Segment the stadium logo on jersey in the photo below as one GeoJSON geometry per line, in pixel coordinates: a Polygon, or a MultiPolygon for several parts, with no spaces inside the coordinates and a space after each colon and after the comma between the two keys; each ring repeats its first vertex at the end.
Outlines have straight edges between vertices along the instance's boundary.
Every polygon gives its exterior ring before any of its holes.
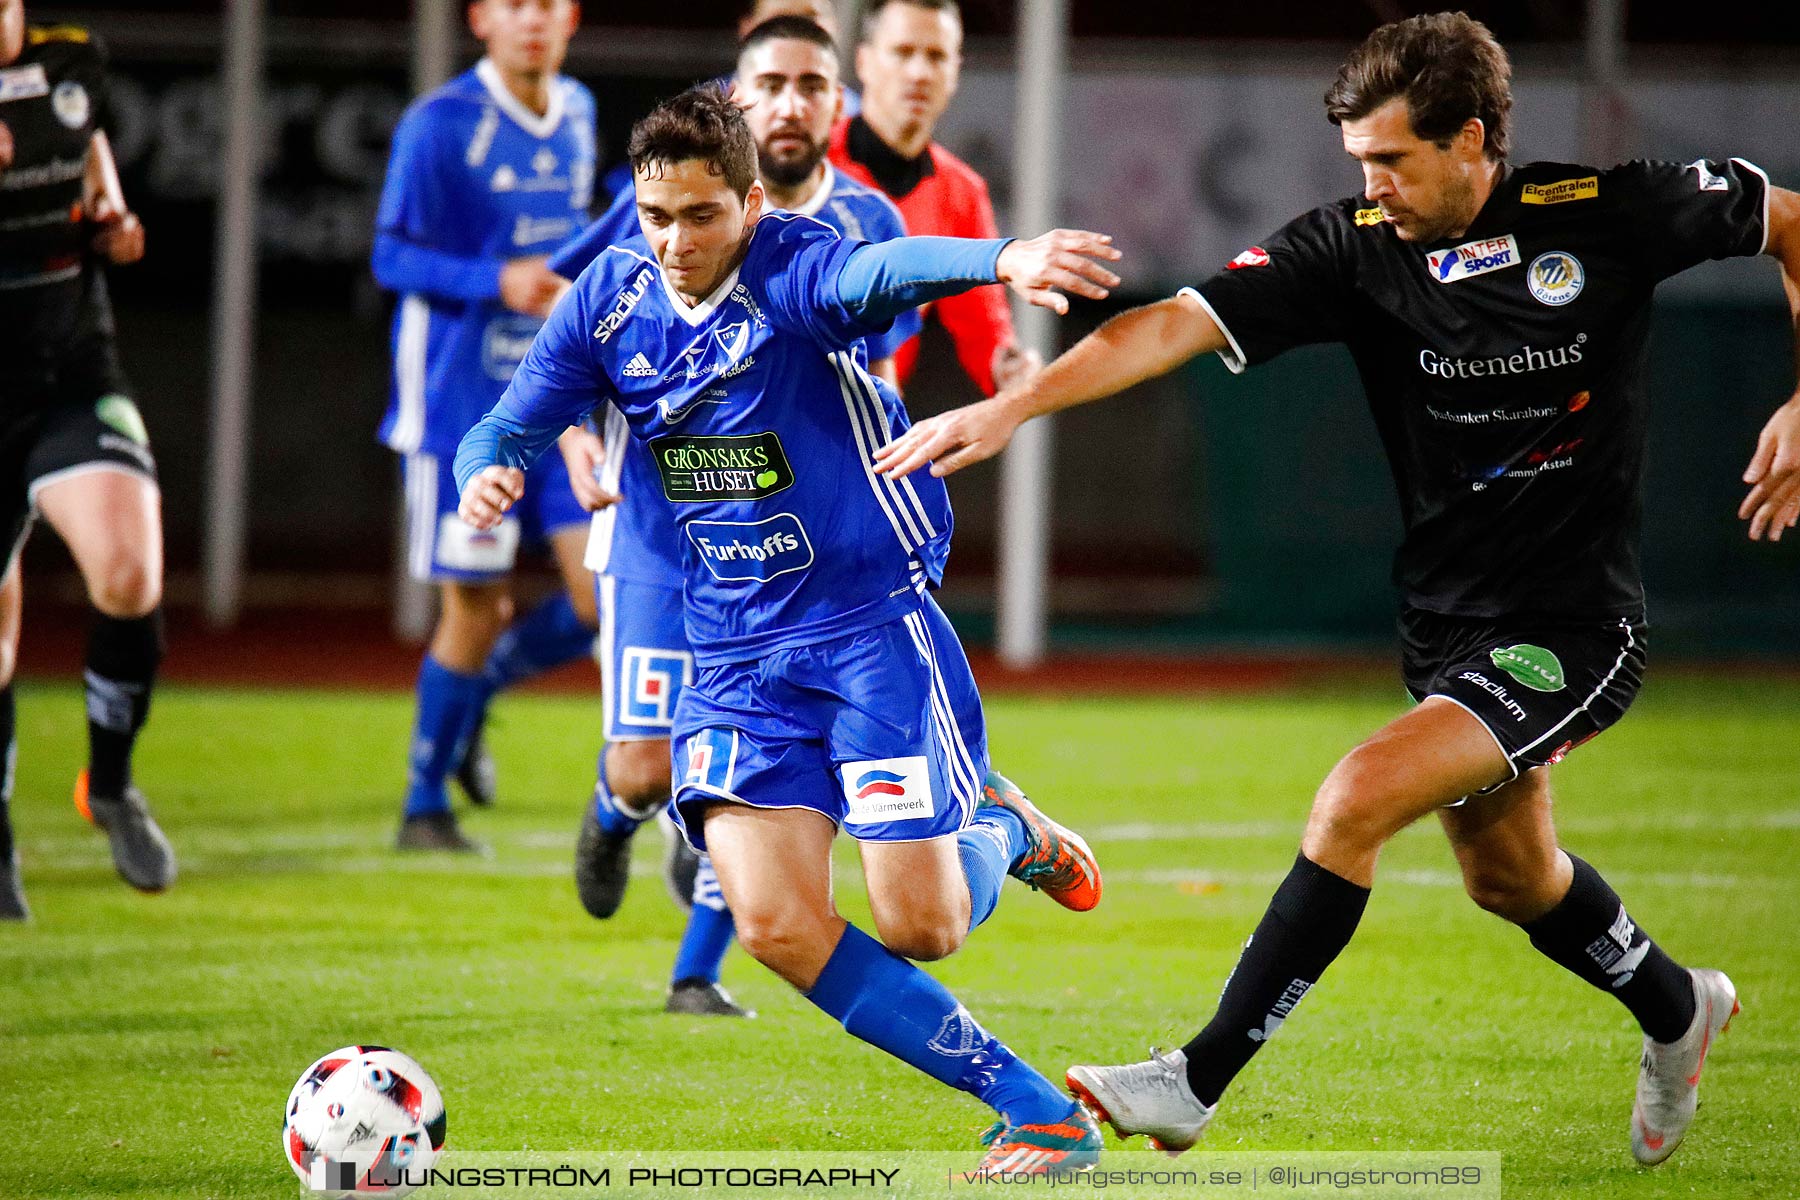
{"type": "Polygon", "coordinates": [[[1543,304],[1561,307],[1576,298],[1585,286],[1585,271],[1578,259],[1565,251],[1549,251],[1535,258],[1528,269],[1528,285],[1532,295],[1543,304]]]}
{"type": "Polygon", "coordinates": [[[1267,251],[1260,247],[1253,246],[1242,252],[1227,264],[1227,270],[1235,270],[1253,267],[1259,267],[1268,265],[1270,261],[1270,256],[1267,251]]]}
{"type": "MultiPolygon", "coordinates": [[[[611,311],[602,317],[593,334],[604,345],[623,325],[634,309],[648,291],[654,276],[653,268],[645,267],[634,278],[626,291],[622,293],[611,311]]],[[[632,361],[632,367],[645,358],[640,352],[632,361]]],[[[625,372],[629,375],[638,374],[628,366],[625,372]]],[[[655,374],[654,367],[642,374],[655,374]]]]}
{"type": "Polygon", "coordinates": [[[814,560],[813,548],[799,519],[789,512],[755,522],[693,521],[685,526],[686,535],[709,572],[716,580],[766,582],[779,576],[809,568],[814,560]]]}
{"type": "Polygon", "coordinates": [[[839,769],[847,810],[845,821],[847,825],[870,824],[932,816],[936,812],[927,758],[921,755],[844,763],[839,769]]]}
{"type": "Polygon", "coordinates": [[[28,65],[0,70],[0,102],[40,97],[50,93],[46,72],[42,64],[34,63],[28,65]]]}
{"type": "Polygon", "coordinates": [[[517,174],[510,165],[502,164],[495,170],[490,180],[490,190],[494,192],[506,192],[514,190],[517,186],[518,180],[517,174]]]}
{"type": "Polygon", "coordinates": [[[1354,214],[1354,224],[1358,227],[1374,226],[1382,224],[1385,218],[1381,208],[1357,209],[1354,214]]]}
{"type": "Polygon", "coordinates": [[[1688,165],[1686,169],[1696,170],[1698,178],[1698,190],[1705,192],[1728,191],[1730,186],[1728,179],[1713,172],[1706,160],[1702,158],[1688,165]]]}
{"type": "Polygon", "coordinates": [[[1544,184],[1527,184],[1521,189],[1520,203],[1536,205],[1550,205],[1597,198],[1598,192],[1598,179],[1596,175],[1544,184]]]}
{"type": "Polygon", "coordinates": [[[1510,675],[1522,685],[1540,692],[1553,692],[1561,690],[1566,686],[1566,680],[1560,660],[1551,650],[1531,644],[1518,644],[1510,647],[1493,649],[1489,655],[1494,665],[1510,675]]]}
{"type": "Polygon", "coordinates": [[[653,440],[649,445],[667,499],[673,502],[765,499],[791,486],[796,478],[777,434],[772,431],[749,435],[723,436],[667,436],[653,440]]]}
{"type": "Polygon", "coordinates": [[[620,707],[622,720],[629,724],[671,727],[674,703],[681,689],[692,683],[694,666],[692,653],[676,650],[626,646],[621,653],[620,707]]]}
{"type": "Polygon", "coordinates": [[[1439,282],[1448,284],[1517,265],[1519,261],[1519,252],[1516,238],[1509,234],[1502,237],[1469,242],[1447,250],[1428,253],[1427,259],[1433,278],[1439,282]]]}
{"type": "Polygon", "coordinates": [[[51,97],[52,108],[59,120],[70,129],[81,128],[89,121],[91,106],[88,92],[80,83],[73,80],[65,80],[56,86],[51,97]]]}

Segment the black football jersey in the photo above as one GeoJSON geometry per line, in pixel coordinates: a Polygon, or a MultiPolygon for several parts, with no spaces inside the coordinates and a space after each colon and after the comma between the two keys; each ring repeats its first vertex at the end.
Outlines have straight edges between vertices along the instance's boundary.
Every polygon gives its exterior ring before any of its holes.
{"type": "Polygon", "coordinates": [[[105,122],[107,96],[104,58],[98,46],[78,27],[31,28],[21,57],[0,70],[0,119],[11,132],[15,158],[0,174],[0,379],[9,384],[0,405],[13,406],[65,357],[111,327],[100,274],[91,264],[81,206],[86,159],[92,136],[105,122]]]}
{"type": "Polygon", "coordinates": [[[1638,543],[1646,446],[1647,356],[1652,293],[1658,282],[1704,260],[1761,253],[1765,247],[1769,183],[1763,171],[1745,160],[1686,164],[1638,161],[1608,169],[1534,162],[1506,174],[1465,234],[1437,244],[1404,243],[1368,201],[1354,197],[1307,212],[1194,291],[1228,337],[1224,361],[1236,372],[1303,343],[1344,342],[1355,360],[1399,493],[1405,532],[1393,575],[1409,604],[1445,614],[1486,618],[1526,612],[1582,617],[1642,613],[1643,601],[1638,543]]]}

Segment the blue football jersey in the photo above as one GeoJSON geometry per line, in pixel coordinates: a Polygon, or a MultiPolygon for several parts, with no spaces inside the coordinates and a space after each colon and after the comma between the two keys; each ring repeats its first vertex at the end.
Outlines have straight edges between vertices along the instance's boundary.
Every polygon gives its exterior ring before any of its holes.
{"type": "Polygon", "coordinates": [[[560,76],[551,83],[549,109],[540,117],[509,92],[487,59],[412,104],[395,131],[378,213],[373,265],[378,280],[401,296],[392,327],[394,370],[389,405],[379,437],[394,450],[452,456],[460,439],[499,397],[542,322],[507,309],[499,299],[500,271],[508,259],[550,253],[584,227],[591,202],[596,157],[594,101],[584,85],[560,76]]]}
{"type": "MultiPolygon", "coordinates": [[[[645,446],[631,439],[623,416],[610,411],[600,425],[607,452],[601,485],[627,499],[596,514],[585,563],[592,570],[637,582],[680,588],[683,576],[678,537],[671,509],[657,499],[660,478],[645,446]]],[[[886,196],[845,176],[826,163],[826,176],[812,198],[795,212],[820,219],[851,240],[879,242],[905,235],[899,211],[886,196]]],[[[609,246],[624,246],[648,258],[652,254],[639,226],[634,195],[629,189],[617,197],[606,213],[552,256],[549,265],[558,274],[573,280],[609,246]]],[[[920,331],[921,319],[915,310],[898,316],[889,329],[864,340],[869,361],[888,357],[920,331]]]]}
{"type": "Polygon", "coordinates": [[[925,474],[894,481],[873,472],[873,452],[909,424],[896,393],[869,374],[863,340],[875,332],[838,297],[838,277],[857,245],[815,218],[771,213],[756,224],[744,262],[702,303],[691,307],[675,295],[654,260],[628,247],[609,247],[585,270],[557,307],[508,386],[495,417],[536,431],[560,428],[609,402],[649,453],[655,496],[633,496],[634,503],[659,502],[672,508],[682,560],[688,635],[701,665],[750,660],[772,649],[804,645],[896,619],[919,608],[922,590],[941,581],[952,519],[944,483],[925,474]]]}

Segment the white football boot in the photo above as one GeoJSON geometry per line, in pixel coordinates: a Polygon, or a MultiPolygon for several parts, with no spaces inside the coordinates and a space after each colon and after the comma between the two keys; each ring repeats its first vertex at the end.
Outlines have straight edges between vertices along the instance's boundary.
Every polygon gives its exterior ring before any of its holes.
{"type": "Polygon", "coordinates": [[[1645,1036],[1631,1124],[1631,1150],[1638,1163],[1657,1165],[1671,1156],[1680,1144],[1697,1108],[1697,1086],[1711,1043],[1724,1031],[1740,1008],[1734,984],[1719,970],[1690,969],[1698,1010],[1688,1030],[1674,1043],[1659,1043],[1645,1036]]]}
{"type": "Polygon", "coordinates": [[[1200,1103],[1187,1082],[1185,1053],[1178,1049],[1162,1055],[1153,1048],[1148,1062],[1114,1066],[1072,1066],[1066,1074],[1066,1084],[1097,1117],[1109,1123],[1121,1138],[1142,1134],[1149,1137],[1153,1146],[1174,1157],[1195,1145],[1217,1109],[1200,1103]]]}

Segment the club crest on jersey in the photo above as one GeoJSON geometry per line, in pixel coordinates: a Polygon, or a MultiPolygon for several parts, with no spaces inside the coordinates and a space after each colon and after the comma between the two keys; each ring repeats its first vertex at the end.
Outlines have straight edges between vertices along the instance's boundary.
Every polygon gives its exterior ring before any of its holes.
{"type": "Polygon", "coordinates": [[[1577,258],[1567,252],[1551,251],[1540,255],[1532,261],[1528,269],[1528,285],[1532,295],[1541,303],[1551,306],[1563,306],[1579,296],[1585,284],[1585,270],[1577,258]]]}
{"type": "Polygon", "coordinates": [[[52,108],[59,120],[69,129],[80,129],[88,122],[91,110],[90,94],[78,81],[66,80],[57,85],[51,95],[52,108]]]}
{"type": "Polygon", "coordinates": [[[1235,270],[1269,265],[1270,257],[1267,251],[1260,247],[1252,246],[1241,253],[1227,264],[1227,270],[1235,270]]]}
{"type": "Polygon", "coordinates": [[[845,763],[839,769],[847,810],[845,821],[846,825],[864,825],[932,816],[936,812],[927,759],[923,755],[845,763]]]}
{"type": "Polygon", "coordinates": [[[1432,276],[1437,282],[1447,284],[1518,265],[1519,251],[1516,238],[1509,234],[1496,238],[1469,242],[1446,250],[1427,253],[1427,260],[1432,276]]]}

